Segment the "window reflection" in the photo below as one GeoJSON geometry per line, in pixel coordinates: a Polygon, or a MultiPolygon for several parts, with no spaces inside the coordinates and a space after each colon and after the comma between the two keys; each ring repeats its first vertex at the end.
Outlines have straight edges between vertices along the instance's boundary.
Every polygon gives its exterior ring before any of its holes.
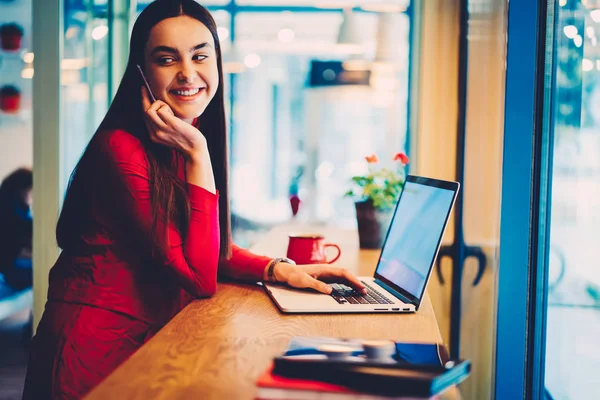
{"type": "Polygon", "coordinates": [[[597,391],[597,372],[600,367],[600,349],[597,344],[600,333],[600,272],[596,254],[600,209],[600,112],[597,104],[600,99],[600,48],[597,43],[600,30],[600,13],[591,2],[570,0],[560,2],[556,33],[554,105],[553,119],[554,141],[551,218],[551,231],[546,352],[546,387],[553,399],[568,399],[587,398],[597,391]]]}
{"type": "Polygon", "coordinates": [[[108,53],[109,49],[108,32],[108,22],[106,18],[101,16],[102,9],[106,9],[106,2],[95,2],[84,3],[71,1],[65,3],[65,12],[64,16],[65,24],[63,59],[61,63],[62,104],[61,109],[64,133],[64,139],[61,144],[62,164],[62,180],[65,184],[64,191],[70,175],[89,140],[104,116],[108,108],[108,53]]]}
{"type": "Polygon", "coordinates": [[[289,11],[259,12],[241,12],[235,18],[235,37],[225,57],[230,72],[235,72],[233,84],[231,144],[232,150],[231,165],[232,209],[235,217],[259,225],[272,225],[291,219],[290,195],[297,193],[302,198],[298,218],[307,221],[355,225],[354,207],[350,200],[343,198],[350,176],[364,171],[364,155],[375,153],[390,161],[395,152],[402,151],[405,145],[408,73],[409,17],[399,12],[392,15],[356,11],[348,13],[326,11],[296,12],[289,11]]]}

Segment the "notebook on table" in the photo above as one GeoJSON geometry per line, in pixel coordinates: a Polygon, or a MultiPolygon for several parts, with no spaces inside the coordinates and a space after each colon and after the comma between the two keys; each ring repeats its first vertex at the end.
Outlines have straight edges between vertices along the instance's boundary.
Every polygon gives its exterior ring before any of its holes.
{"type": "Polygon", "coordinates": [[[468,377],[471,365],[469,361],[462,360],[451,361],[444,345],[433,343],[418,343],[392,342],[394,352],[388,357],[373,359],[367,356],[363,346],[364,340],[314,337],[294,337],[286,350],[281,356],[275,358],[273,364],[261,376],[257,383],[259,387],[257,398],[262,399],[358,399],[431,399],[451,386],[459,383],[468,377]],[[342,358],[333,359],[322,350],[326,346],[338,346],[347,348],[350,352],[342,358]]]}

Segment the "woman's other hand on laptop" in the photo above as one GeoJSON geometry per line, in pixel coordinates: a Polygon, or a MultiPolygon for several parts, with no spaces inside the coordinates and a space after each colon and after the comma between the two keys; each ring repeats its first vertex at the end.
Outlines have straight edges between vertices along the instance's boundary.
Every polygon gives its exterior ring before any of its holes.
{"type": "Polygon", "coordinates": [[[364,284],[353,274],[344,268],[334,267],[328,264],[291,265],[286,263],[278,263],[275,267],[273,273],[276,282],[287,283],[289,286],[297,288],[311,288],[325,294],[331,294],[332,288],[326,283],[342,283],[347,284],[356,290],[366,294],[367,290],[364,284]]]}

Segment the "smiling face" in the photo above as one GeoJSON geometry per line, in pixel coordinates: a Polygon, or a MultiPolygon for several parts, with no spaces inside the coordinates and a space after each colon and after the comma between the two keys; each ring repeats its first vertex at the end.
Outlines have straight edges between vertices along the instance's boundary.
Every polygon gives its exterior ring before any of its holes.
{"type": "Polygon", "coordinates": [[[188,122],[202,114],[216,93],[219,83],[219,76],[217,64],[217,56],[213,36],[207,27],[196,19],[185,16],[164,19],[153,27],[147,42],[144,54],[145,58],[145,72],[151,88],[155,97],[167,103],[178,117],[188,122]]]}

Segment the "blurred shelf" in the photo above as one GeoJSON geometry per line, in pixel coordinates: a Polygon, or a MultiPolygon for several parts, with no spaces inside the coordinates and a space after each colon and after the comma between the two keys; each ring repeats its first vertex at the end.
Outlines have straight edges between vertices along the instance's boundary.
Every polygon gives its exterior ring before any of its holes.
{"type": "Polygon", "coordinates": [[[20,60],[24,62],[24,55],[30,52],[26,49],[22,49],[17,51],[8,51],[1,49],[0,50],[0,58],[6,59],[9,60],[20,60]]]}

